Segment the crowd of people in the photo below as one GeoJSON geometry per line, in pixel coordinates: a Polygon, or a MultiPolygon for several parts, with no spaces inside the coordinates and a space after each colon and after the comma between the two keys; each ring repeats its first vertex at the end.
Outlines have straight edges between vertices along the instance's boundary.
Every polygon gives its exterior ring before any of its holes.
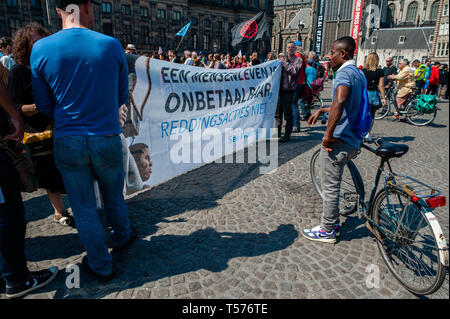
{"type": "MultiPolygon", "coordinates": [[[[90,30],[95,20],[90,0],[57,0],[57,10],[62,22],[62,30],[52,35],[37,23],[28,24],[16,32],[13,40],[5,38],[0,39],[0,134],[3,138],[0,147],[0,270],[8,298],[20,297],[47,284],[57,276],[58,269],[53,267],[39,271],[28,271],[25,253],[25,212],[20,192],[21,185],[13,162],[5,150],[12,146],[6,140],[29,145],[39,188],[44,188],[54,209],[53,221],[64,226],[76,227],[87,254],[83,258],[81,264],[85,271],[101,281],[108,281],[116,276],[111,254],[103,238],[104,230],[98,214],[93,180],[98,182],[108,222],[114,231],[113,253],[120,253],[137,239],[136,229],[130,225],[127,206],[124,199],[124,168],[122,127],[129,97],[129,78],[126,55],[137,54],[135,46],[129,43],[124,50],[118,40],[90,30]],[[74,23],[65,10],[66,6],[76,3],[80,9],[80,25],[74,23]],[[65,208],[62,197],[67,192],[73,212],[65,208]],[[35,141],[40,147],[32,148],[35,141]]],[[[282,72],[278,102],[274,119],[280,143],[289,142],[292,132],[300,132],[300,120],[308,121],[308,125],[313,125],[322,114],[329,113],[329,119],[322,143],[321,164],[324,197],[321,224],[302,231],[303,236],[311,240],[333,243],[340,234],[338,196],[343,170],[348,161],[358,153],[363,139],[353,129],[360,113],[362,92],[367,89],[371,112],[386,104],[385,91],[395,80],[398,84],[397,98],[400,106],[413,92],[436,94],[448,99],[448,68],[437,63],[413,61],[413,70],[406,59],[400,61],[397,69],[388,57],[385,69],[380,69],[378,54],[370,53],[363,68],[358,68],[354,59],[355,41],[349,36],[334,41],[327,63],[320,63],[320,57],[313,52],[305,53],[292,42],[287,43],[287,53],[274,54],[270,51],[263,61],[255,51],[248,59],[242,54],[233,57],[229,54],[184,51],[182,57],[174,50],[152,54],[151,58],[205,68],[230,69],[250,67],[276,59],[281,60],[282,72]],[[333,70],[333,101],[331,105],[312,114],[308,109],[312,94],[322,91],[324,82],[330,77],[333,70]],[[283,121],[286,129],[282,136],[283,121]]],[[[130,151],[149,158],[149,154],[137,148],[130,151]]],[[[149,179],[152,160],[148,159],[150,170],[142,179],[149,179]]]]}

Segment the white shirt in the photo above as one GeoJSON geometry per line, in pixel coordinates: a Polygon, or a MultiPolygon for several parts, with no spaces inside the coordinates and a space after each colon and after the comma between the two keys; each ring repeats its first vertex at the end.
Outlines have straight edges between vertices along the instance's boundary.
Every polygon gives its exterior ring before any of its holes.
{"type": "Polygon", "coordinates": [[[188,57],[190,58],[187,58],[184,64],[187,65],[193,65],[193,61],[194,62],[192,58],[188,57]]]}

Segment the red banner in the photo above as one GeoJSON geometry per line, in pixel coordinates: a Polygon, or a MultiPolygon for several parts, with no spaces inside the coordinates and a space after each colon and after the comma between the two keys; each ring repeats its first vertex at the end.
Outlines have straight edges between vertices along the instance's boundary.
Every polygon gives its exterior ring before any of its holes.
{"type": "Polygon", "coordinates": [[[357,54],[359,33],[362,15],[362,12],[363,0],[355,0],[355,4],[353,21],[352,26],[352,36],[355,40],[356,44],[355,54],[357,54]]]}

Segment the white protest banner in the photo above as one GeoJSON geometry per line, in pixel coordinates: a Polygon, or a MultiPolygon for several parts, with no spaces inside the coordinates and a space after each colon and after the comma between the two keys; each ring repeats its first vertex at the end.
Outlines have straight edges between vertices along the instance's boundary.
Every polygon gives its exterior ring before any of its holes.
{"type": "Polygon", "coordinates": [[[281,73],[281,62],[277,60],[247,68],[223,70],[203,68],[136,56],[130,71],[130,99],[128,117],[123,128],[123,146],[129,149],[128,155],[124,153],[127,193],[129,194],[144,188],[156,185],[200,166],[220,159],[224,156],[240,150],[252,143],[271,137],[270,128],[272,128],[279,93],[281,73]]]}

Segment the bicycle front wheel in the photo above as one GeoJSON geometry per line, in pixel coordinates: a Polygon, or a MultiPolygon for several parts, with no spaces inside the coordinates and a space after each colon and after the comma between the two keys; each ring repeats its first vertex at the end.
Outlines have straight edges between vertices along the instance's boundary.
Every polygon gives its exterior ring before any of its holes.
{"type": "MultiPolygon", "coordinates": [[[[340,192],[339,197],[339,214],[343,216],[349,215],[355,212],[357,208],[357,201],[358,197],[355,185],[353,181],[349,166],[351,164],[347,164],[345,168],[343,173],[340,192]]],[[[321,149],[318,149],[313,155],[311,159],[310,166],[310,171],[311,177],[314,187],[316,191],[323,201],[324,197],[321,184],[320,161],[319,157],[321,149]]]]}
{"type": "Polygon", "coordinates": [[[377,120],[383,119],[384,118],[389,114],[391,106],[390,103],[391,103],[389,99],[387,99],[386,102],[386,106],[378,108],[375,113],[374,119],[377,120]]]}
{"type": "Polygon", "coordinates": [[[440,288],[445,278],[445,267],[440,263],[439,251],[435,233],[424,214],[420,206],[412,201],[410,196],[403,191],[389,188],[388,190],[382,189],[375,198],[372,213],[373,219],[377,225],[374,229],[381,237],[383,241],[377,241],[378,248],[389,269],[399,282],[407,289],[415,294],[424,295],[431,294],[440,288]]]}
{"type": "Polygon", "coordinates": [[[414,102],[409,103],[405,111],[407,120],[412,124],[418,126],[423,126],[428,124],[434,121],[437,111],[435,106],[432,111],[433,112],[427,113],[425,113],[421,111],[416,108],[416,101],[412,101],[414,102]]]}

